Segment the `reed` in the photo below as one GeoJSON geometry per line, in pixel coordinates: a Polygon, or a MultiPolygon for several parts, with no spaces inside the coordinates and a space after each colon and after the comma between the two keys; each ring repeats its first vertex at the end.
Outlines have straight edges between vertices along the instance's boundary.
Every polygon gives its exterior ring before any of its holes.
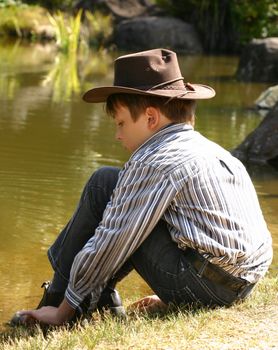
{"type": "Polygon", "coordinates": [[[48,17],[50,22],[54,28],[56,33],[56,42],[59,49],[65,53],[73,52],[77,52],[80,39],[81,21],[82,11],[80,10],[75,17],[70,16],[70,17],[60,11],[53,15],[48,12],[48,17]]]}
{"type": "Polygon", "coordinates": [[[113,26],[112,19],[110,15],[105,15],[97,11],[93,13],[92,13],[88,11],[85,14],[85,20],[87,25],[88,31],[87,36],[88,34],[88,38],[87,40],[90,46],[97,47],[101,47],[106,46],[110,39],[113,31],[113,26]]]}

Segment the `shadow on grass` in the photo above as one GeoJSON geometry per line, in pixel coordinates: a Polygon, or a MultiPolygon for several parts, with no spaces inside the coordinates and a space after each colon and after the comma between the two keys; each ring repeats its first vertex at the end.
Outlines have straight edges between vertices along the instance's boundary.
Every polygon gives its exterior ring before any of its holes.
{"type": "Polygon", "coordinates": [[[117,319],[108,312],[102,313],[97,312],[80,320],[73,324],[69,324],[62,327],[48,326],[40,324],[36,324],[27,326],[22,325],[14,327],[10,326],[8,323],[3,326],[0,332],[0,345],[6,343],[4,344],[12,345],[21,340],[27,340],[34,337],[38,337],[46,339],[52,333],[50,332],[65,329],[63,330],[73,331],[87,325],[102,322],[107,322],[109,325],[110,321],[124,325],[131,323],[139,318],[144,321],[154,321],[156,320],[165,321],[173,319],[181,313],[193,316],[210,310],[210,308],[199,305],[186,305],[180,306],[170,305],[168,309],[163,311],[148,313],[135,311],[129,312],[126,318],[122,319],[117,319]]]}

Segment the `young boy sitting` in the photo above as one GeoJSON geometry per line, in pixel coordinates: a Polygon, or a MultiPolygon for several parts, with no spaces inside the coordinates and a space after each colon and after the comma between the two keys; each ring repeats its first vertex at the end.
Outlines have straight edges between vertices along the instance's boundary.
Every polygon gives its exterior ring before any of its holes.
{"type": "Polygon", "coordinates": [[[257,282],[264,276],[272,260],[271,238],[261,211],[254,187],[243,165],[226,150],[194,131],[195,100],[212,98],[215,94],[213,89],[205,85],[184,83],[175,53],[165,49],[155,49],[119,57],[115,62],[115,77],[113,86],[94,88],[85,93],[84,100],[90,103],[106,102],[106,110],[116,123],[116,137],[131,154],[130,158],[121,170],[113,167],[102,168],[94,173],[85,187],[77,209],[72,218],[49,250],[48,255],[55,272],[52,282],[48,287],[38,309],[21,311],[18,318],[21,322],[36,320],[46,324],[61,325],[86,311],[108,307],[116,314],[124,313],[120,298],[114,288],[117,282],[134,268],[150,286],[155,294],[140,301],[135,305],[146,307],[191,304],[228,306],[247,297],[257,282]]]}

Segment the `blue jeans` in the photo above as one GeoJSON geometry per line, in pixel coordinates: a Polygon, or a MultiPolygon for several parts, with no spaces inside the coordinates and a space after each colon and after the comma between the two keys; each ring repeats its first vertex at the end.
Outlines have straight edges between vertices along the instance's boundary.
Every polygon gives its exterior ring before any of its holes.
{"type": "MultiPolygon", "coordinates": [[[[198,262],[198,268],[192,261],[192,256],[188,252],[181,249],[172,240],[164,221],[160,220],[148,237],[110,281],[110,285],[113,286],[134,268],[166,305],[172,303],[176,305],[198,303],[211,306],[219,305],[229,306],[238,300],[243,299],[251,292],[253,285],[245,283],[242,279],[230,276],[220,268],[213,266],[217,275],[229,280],[230,284],[235,285],[240,284],[241,287],[237,290],[214,280],[206,271],[209,263],[204,259],[198,262]]],[[[84,189],[76,211],[69,222],[62,231],[48,252],[48,256],[56,275],[59,276],[61,288],[66,289],[70,274],[71,266],[76,255],[93,235],[95,230],[102,218],[103,212],[116,185],[120,169],[112,167],[104,167],[95,172],[88,181],[84,189]]],[[[194,259],[198,258],[198,253],[193,251],[194,259]]]]}

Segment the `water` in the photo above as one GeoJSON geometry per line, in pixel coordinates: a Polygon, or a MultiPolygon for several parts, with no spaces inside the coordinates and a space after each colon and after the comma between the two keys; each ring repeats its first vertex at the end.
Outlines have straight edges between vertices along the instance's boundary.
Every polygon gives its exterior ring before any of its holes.
{"type": "MultiPolygon", "coordinates": [[[[94,86],[110,84],[112,80],[112,67],[113,57],[104,53],[100,54],[85,52],[76,64],[75,57],[66,58],[62,55],[57,55],[51,46],[43,47],[39,45],[22,46],[17,43],[0,45],[0,205],[0,272],[1,276],[0,295],[0,324],[8,320],[12,313],[18,309],[34,307],[40,298],[41,293],[40,284],[45,280],[51,278],[51,270],[46,257],[46,250],[73,212],[81,190],[86,180],[94,170],[103,165],[112,165],[121,166],[128,159],[128,155],[114,139],[114,128],[110,119],[105,116],[102,105],[90,105],[82,102],[81,93],[94,86]]],[[[200,102],[198,107],[196,129],[229,150],[239,144],[261,121],[262,117],[250,109],[254,101],[268,85],[260,84],[238,83],[234,77],[238,61],[238,57],[204,57],[193,56],[179,58],[183,73],[187,81],[204,83],[213,86],[218,94],[213,100],[200,102]]],[[[275,255],[271,273],[277,273],[278,227],[277,211],[278,207],[278,172],[262,169],[250,169],[266,219],[273,236],[275,255]]],[[[134,294],[141,296],[151,291],[137,275],[133,274],[118,287],[125,298],[134,294]]]]}

